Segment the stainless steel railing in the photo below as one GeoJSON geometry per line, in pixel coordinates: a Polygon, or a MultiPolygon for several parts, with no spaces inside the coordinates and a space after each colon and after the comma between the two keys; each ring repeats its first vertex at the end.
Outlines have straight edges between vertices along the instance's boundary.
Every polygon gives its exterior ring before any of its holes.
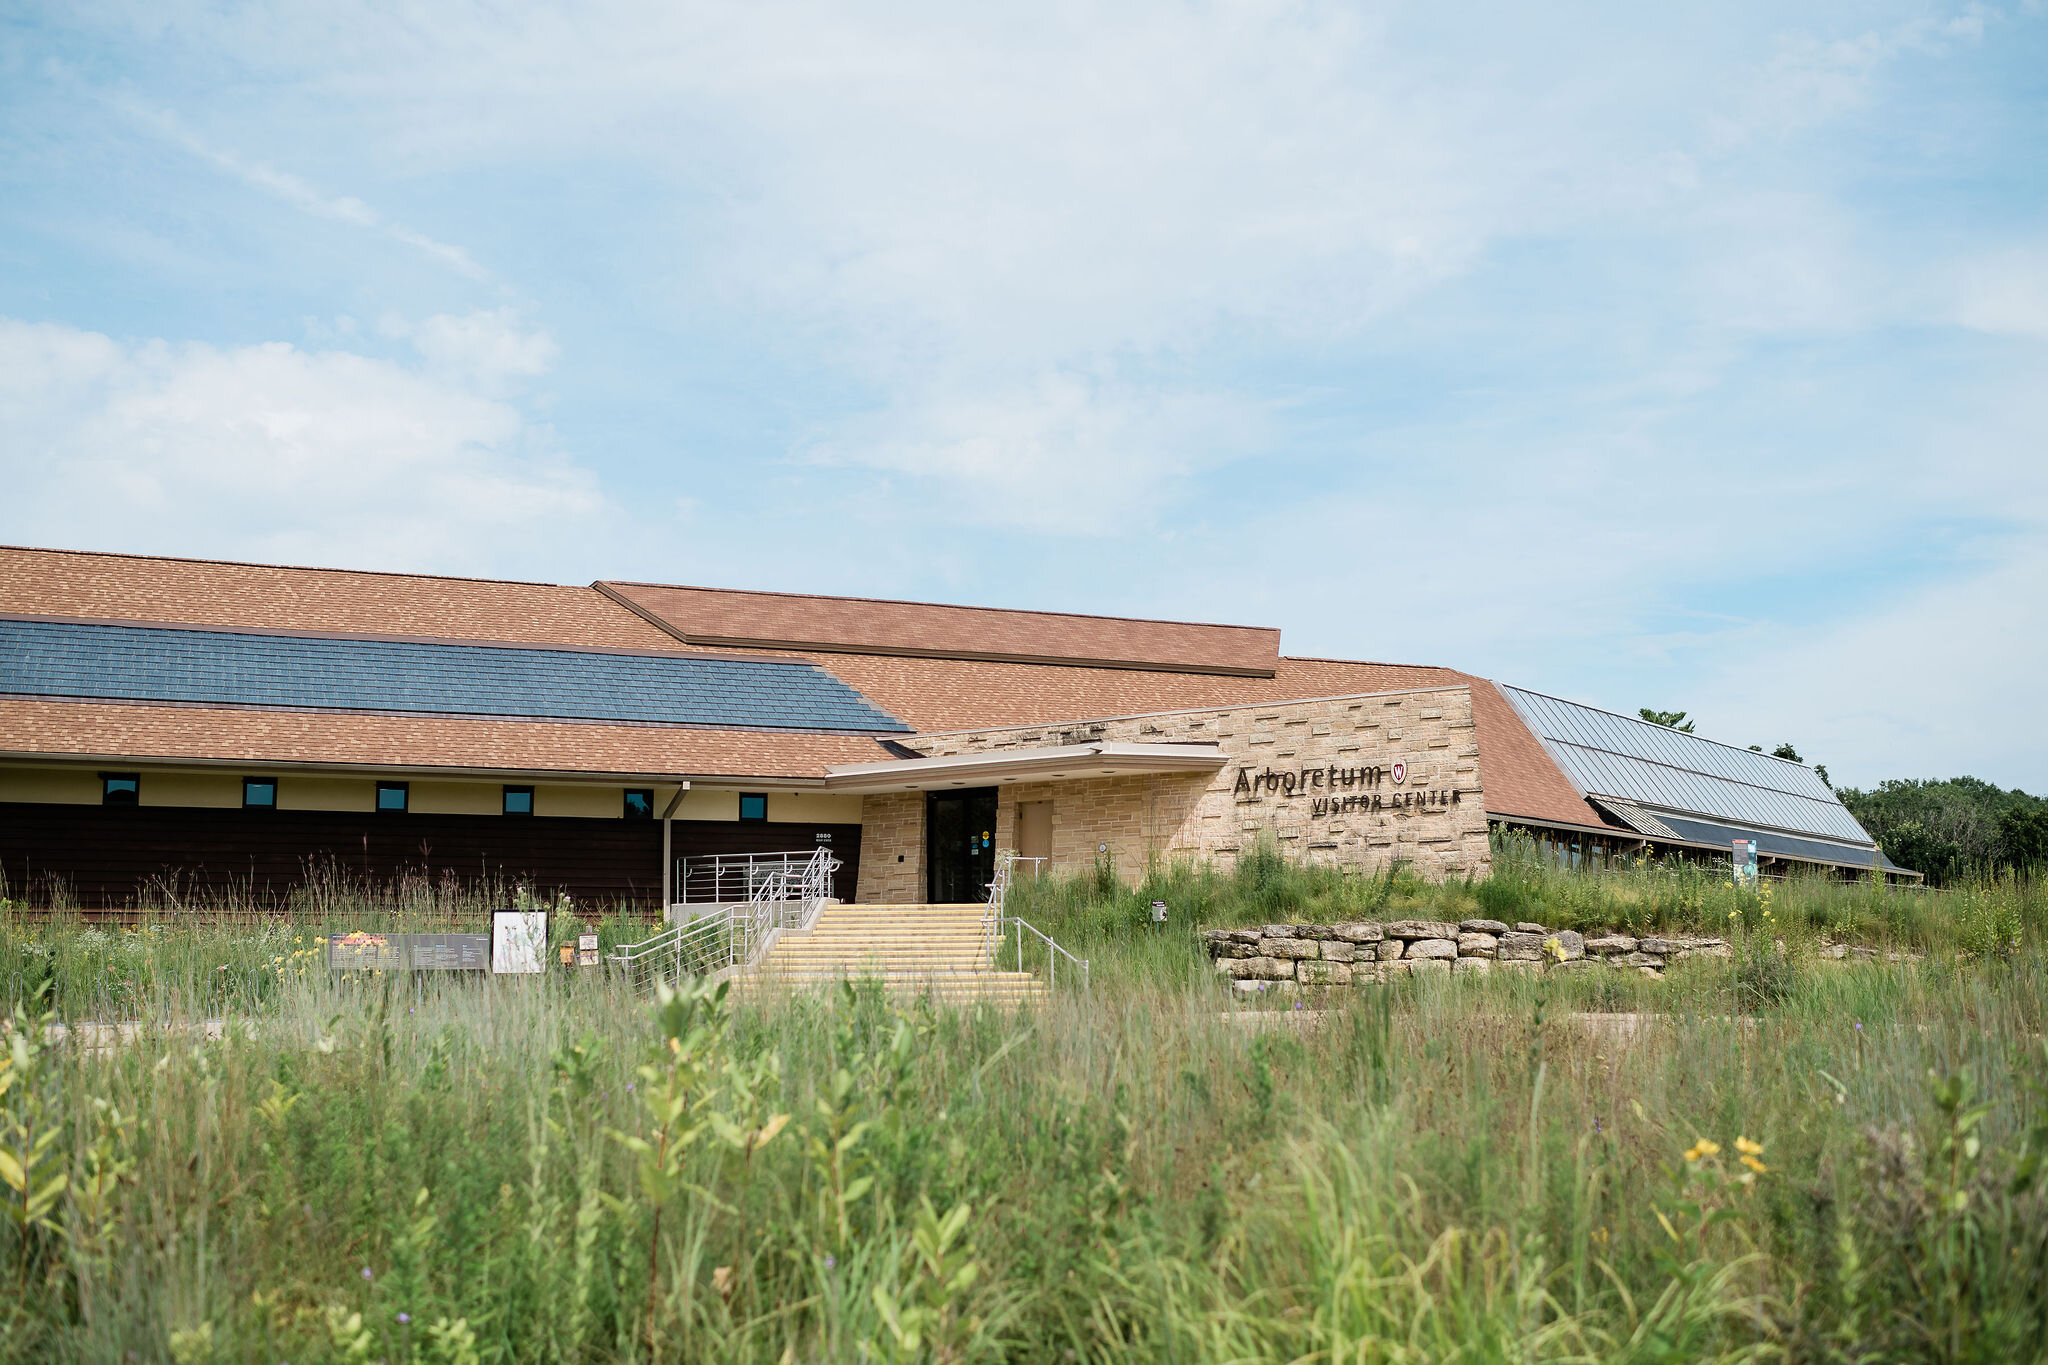
{"type": "Polygon", "coordinates": [[[1084,991],[1090,987],[1090,963],[1076,956],[1027,921],[1006,913],[1007,894],[1014,879],[1014,866],[1019,863],[1042,864],[1046,859],[1004,853],[998,856],[994,880],[989,885],[989,901],[982,923],[991,966],[997,966],[1006,934],[1014,939],[1016,970],[1024,971],[1024,935],[1027,931],[1047,947],[1048,987],[1057,987],[1057,962],[1064,957],[1070,964],[1070,974],[1079,971],[1084,991]]]}
{"type": "Polygon", "coordinates": [[[717,904],[636,944],[622,946],[608,955],[608,963],[636,990],[648,989],[657,981],[674,981],[686,976],[705,976],[754,965],[784,930],[808,930],[831,895],[832,875],[840,863],[823,847],[800,853],[725,857],[736,877],[743,863],[745,894],[739,900],[717,904]]]}
{"type": "Polygon", "coordinates": [[[806,896],[814,890],[812,883],[823,877],[819,897],[831,896],[830,875],[841,865],[826,846],[810,849],[771,853],[702,855],[676,860],[673,901],[680,905],[731,905],[748,903],[765,880],[778,873],[804,883],[806,896]]]}

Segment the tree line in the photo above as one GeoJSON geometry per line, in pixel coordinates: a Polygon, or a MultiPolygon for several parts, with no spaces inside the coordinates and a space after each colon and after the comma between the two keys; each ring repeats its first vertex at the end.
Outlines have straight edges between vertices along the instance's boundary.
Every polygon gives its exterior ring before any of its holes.
{"type": "MultiPolygon", "coordinates": [[[[1893,863],[1924,874],[1928,884],[1938,886],[1968,877],[2048,870],[2048,799],[1967,776],[1945,779],[1892,779],[1871,789],[1839,788],[1834,792],[1893,863]]],[[[1694,729],[1685,712],[1640,708],[1639,715],[1645,720],[1691,734],[1694,729]]],[[[1785,742],[1770,752],[1776,757],[1804,763],[1794,745],[1785,742]]],[[[1813,764],[1814,772],[1832,788],[1825,765],[1813,764]]]]}

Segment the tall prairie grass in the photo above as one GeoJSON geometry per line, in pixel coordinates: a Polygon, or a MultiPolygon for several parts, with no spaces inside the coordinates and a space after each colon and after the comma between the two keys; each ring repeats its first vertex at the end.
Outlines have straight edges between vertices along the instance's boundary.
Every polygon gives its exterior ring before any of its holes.
{"type": "Polygon", "coordinates": [[[1165,871],[1136,894],[1088,880],[1035,886],[1019,904],[1095,958],[1092,986],[1016,1012],[888,999],[864,985],[791,998],[729,998],[699,986],[658,1004],[624,995],[597,973],[529,980],[331,975],[294,957],[317,930],[390,910],[341,904],[323,920],[128,929],[0,919],[0,955],[18,1012],[0,1070],[0,1354],[15,1360],[330,1361],[2027,1361],[2048,1353],[2048,1201],[2035,1174],[2048,1153],[2048,980],[2031,889],[1983,891],[2018,916],[2016,936],[1986,945],[1863,890],[1785,887],[1738,904],[1717,881],[1667,891],[1646,867],[1579,886],[1550,869],[1513,870],[1517,891],[1333,874],[1281,865],[1165,871]],[[1546,924],[1652,903],[1657,925],[1715,927],[1744,944],[1787,938],[1781,990],[1744,994],[1737,961],[1677,963],[1662,982],[1603,972],[1539,979],[1434,979],[1344,993],[1317,1010],[1232,1008],[1194,948],[1197,924],[1503,909],[1507,896],[1546,924]],[[1913,963],[1821,963],[1802,946],[1849,924],[1923,951],[1913,963]],[[36,1015],[55,999],[65,1017],[142,1019],[135,1041],[46,1043],[36,1015]],[[1173,907],[1164,931],[1141,917],[1151,898],[1173,907]]]}

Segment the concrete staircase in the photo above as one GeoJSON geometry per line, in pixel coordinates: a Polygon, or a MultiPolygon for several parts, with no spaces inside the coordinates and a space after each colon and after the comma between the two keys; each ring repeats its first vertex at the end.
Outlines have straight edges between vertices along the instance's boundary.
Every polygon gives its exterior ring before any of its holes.
{"type": "Polygon", "coordinates": [[[823,907],[809,932],[784,931],[756,967],[742,973],[735,983],[742,990],[806,989],[845,979],[879,978],[890,991],[917,995],[929,990],[935,998],[951,1001],[985,1000],[1006,1004],[1047,998],[1047,984],[1032,973],[995,970],[989,959],[984,920],[986,905],[834,904],[823,907]]]}

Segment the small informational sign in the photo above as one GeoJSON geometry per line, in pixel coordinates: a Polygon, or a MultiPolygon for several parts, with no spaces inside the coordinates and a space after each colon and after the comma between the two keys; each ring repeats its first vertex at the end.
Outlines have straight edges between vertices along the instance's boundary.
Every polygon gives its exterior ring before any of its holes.
{"type": "Polygon", "coordinates": [[[327,958],[330,969],[338,971],[374,970],[385,971],[484,971],[490,966],[490,936],[479,934],[435,933],[406,933],[388,934],[357,931],[328,936],[327,958]]]}
{"type": "Polygon", "coordinates": [[[1154,923],[1161,924],[1166,923],[1167,913],[1167,904],[1162,901],[1152,901],[1150,907],[1151,919],[1154,923]]]}
{"type": "Polygon", "coordinates": [[[489,964],[490,939],[482,934],[421,933],[399,936],[404,942],[407,966],[416,971],[485,971],[489,964]]]}
{"type": "Polygon", "coordinates": [[[578,961],[581,966],[596,966],[599,962],[599,938],[595,933],[580,934],[577,946],[578,961]]]}
{"type": "Polygon", "coordinates": [[[1759,878],[1756,840],[1736,839],[1733,843],[1733,881],[1737,886],[1754,888],[1759,878]]]}
{"type": "Polygon", "coordinates": [[[493,913],[491,970],[495,974],[537,974],[542,971],[547,943],[546,912],[533,912],[501,910],[493,913]]]}
{"type": "Polygon", "coordinates": [[[350,933],[329,935],[327,958],[329,969],[339,971],[368,970],[396,970],[404,966],[404,953],[401,945],[393,941],[395,936],[378,933],[355,931],[350,933]]]}
{"type": "Polygon", "coordinates": [[[573,967],[576,963],[576,950],[572,945],[564,944],[558,948],[559,963],[564,967],[573,967]]]}

